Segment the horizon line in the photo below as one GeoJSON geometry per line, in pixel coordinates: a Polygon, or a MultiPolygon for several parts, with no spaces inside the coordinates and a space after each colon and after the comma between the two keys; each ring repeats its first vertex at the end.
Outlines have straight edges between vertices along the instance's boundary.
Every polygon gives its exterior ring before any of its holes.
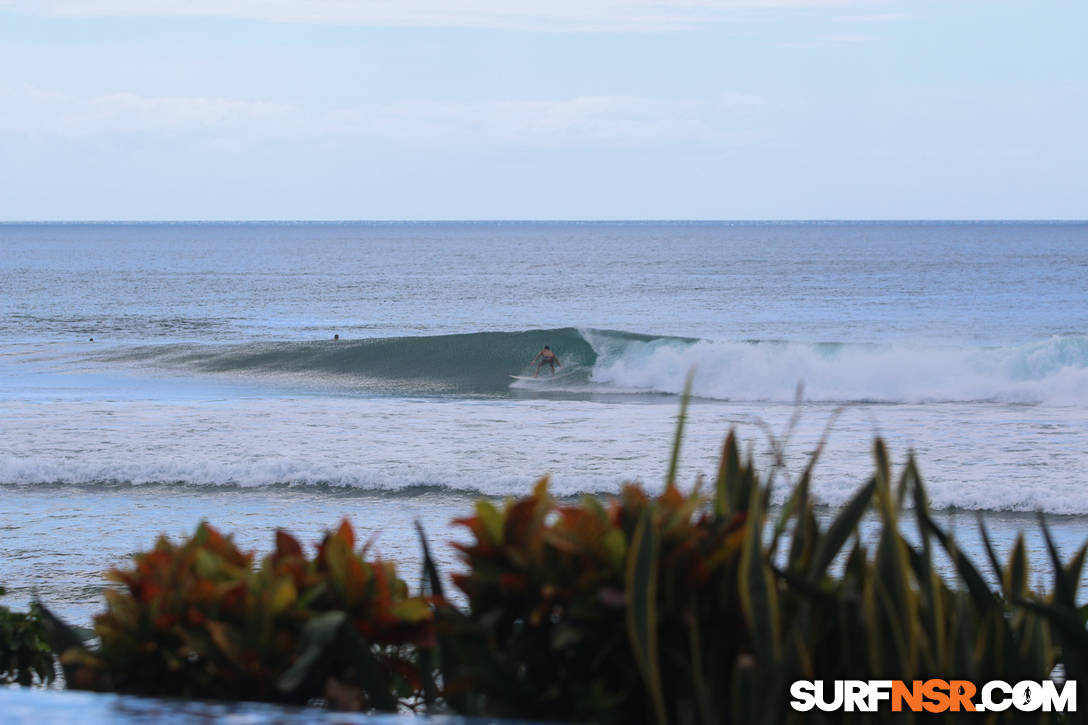
{"type": "Polygon", "coordinates": [[[199,219],[24,219],[0,220],[0,225],[101,225],[202,224],[470,224],[534,223],[549,224],[614,224],[618,223],[637,224],[671,223],[676,224],[757,224],[761,223],[800,224],[869,223],[1042,223],[1088,223],[1088,218],[1059,217],[1047,218],[1043,217],[989,218],[985,217],[913,218],[872,217],[838,218],[663,218],[469,218],[455,219],[432,218],[420,219],[339,219],[301,218],[199,219]]]}

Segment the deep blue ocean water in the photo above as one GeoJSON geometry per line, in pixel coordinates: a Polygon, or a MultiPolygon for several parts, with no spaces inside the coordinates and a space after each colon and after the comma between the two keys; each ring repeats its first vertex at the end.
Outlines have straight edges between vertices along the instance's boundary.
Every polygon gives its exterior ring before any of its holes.
{"type": "Polygon", "coordinates": [[[1088,527],[1088,223],[487,223],[2,224],[0,232],[0,578],[19,602],[35,588],[81,619],[99,606],[100,571],[152,542],[157,533],[185,534],[203,517],[256,548],[268,548],[273,527],[284,526],[312,539],[346,515],[377,539],[384,555],[416,562],[410,521],[420,517],[439,543],[457,534],[448,521],[468,511],[475,495],[518,495],[545,472],[559,494],[614,491],[624,479],[660,486],[684,380],[693,369],[695,397],[682,459],[685,481],[712,470],[722,437],[733,426],[765,462],[770,452],[765,430],[784,431],[800,385],[803,415],[790,443],[790,465],[799,470],[837,408],[842,408],[817,471],[815,493],[829,507],[844,501],[869,472],[871,437],[885,435],[897,462],[915,451],[935,505],[953,516],[976,509],[999,521],[1038,509],[1053,514],[1071,534],[1088,527]],[[562,367],[531,382],[531,359],[545,343],[557,351],[562,367]]]}

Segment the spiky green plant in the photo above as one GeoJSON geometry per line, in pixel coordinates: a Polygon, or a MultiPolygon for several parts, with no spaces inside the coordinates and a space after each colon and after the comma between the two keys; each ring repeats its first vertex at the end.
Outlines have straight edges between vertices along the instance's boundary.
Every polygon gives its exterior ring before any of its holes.
{"type": "MultiPolygon", "coordinates": [[[[1046,680],[1060,661],[1070,678],[1081,675],[1088,660],[1087,608],[1077,607],[1076,589],[1086,556],[1084,548],[1067,563],[1061,560],[1043,523],[1055,576],[1054,594],[1040,596],[1028,589],[1029,569],[1023,538],[1017,540],[1006,563],[999,562],[981,521],[987,559],[1000,586],[992,590],[980,570],[933,519],[921,477],[912,456],[894,483],[887,449],[879,439],[874,444],[875,472],[826,525],[820,523],[809,487],[821,445],[777,512],[769,506],[771,485],[740,452],[735,435],[728,435],[712,491],[681,494],[675,480],[683,411],[663,494],[653,497],[630,485],[606,506],[589,496],[577,505],[561,505],[549,496],[545,478],[528,498],[508,501],[501,510],[481,501],[474,516],[461,520],[475,539],[460,548],[467,571],[452,578],[469,599],[466,611],[440,606],[437,622],[446,696],[462,713],[603,722],[690,723],[773,723],[813,721],[814,714],[790,711],[788,689],[793,680],[882,679],[1046,680]],[[860,530],[864,517],[876,519],[865,537],[860,530]],[[914,540],[903,533],[911,519],[918,532],[914,540]]],[[[1048,714],[1023,715],[991,712],[986,723],[1047,721],[1048,714]]],[[[910,721],[909,714],[872,713],[868,722],[910,721]]],[[[823,722],[858,722],[857,713],[822,713],[823,722]]],[[[441,595],[436,571],[425,553],[433,585],[441,595]]]]}
{"type": "MultiPolygon", "coordinates": [[[[992,591],[977,567],[930,515],[924,486],[913,459],[908,459],[896,486],[892,486],[888,454],[881,440],[874,445],[875,473],[824,529],[818,522],[808,490],[809,476],[804,476],[775,524],[775,531],[789,531],[782,541],[790,546],[784,561],[770,545],[752,557],[756,567],[773,580],[779,604],[765,609],[782,635],[783,646],[754,651],[753,686],[734,704],[734,713],[753,723],[805,722],[811,715],[789,712],[787,687],[795,679],[961,679],[979,682],[1048,679],[1059,656],[1044,618],[1024,604],[1033,598],[1027,587],[1027,562],[1022,539],[1018,540],[1005,567],[998,562],[983,526],[985,546],[1001,588],[992,591]],[[858,527],[867,512],[878,517],[874,541],[865,541],[858,527]],[[920,544],[912,544],[902,532],[903,518],[914,517],[920,544]],[[955,575],[944,576],[935,557],[939,548],[949,559],[955,575]],[[913,510],[903,510],[907,499],[913,501],[913,510]]],[[[747,613],[756,609],[751,588],[741,585],[747,613]]],[[[1015,721],[1014,713],[994,714],[992,722],[1015,721]]],[[[844,714],[824,719],[848,721],[857,715],[844,714]]],[[[758,618],[748,615],[748,626],[758,628],[758,618]]],[[[753,510],[752,517],[761,518],[767,511],[753,510]]],[[[871,719],[887,721],[891,712],[871,719]]]]}

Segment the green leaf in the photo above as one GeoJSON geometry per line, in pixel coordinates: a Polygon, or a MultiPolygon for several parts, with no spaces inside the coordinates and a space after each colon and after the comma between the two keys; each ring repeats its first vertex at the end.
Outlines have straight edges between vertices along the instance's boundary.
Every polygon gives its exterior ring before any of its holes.
{"type": "Polygon", "coordinates": [[[768,666],[779,658],[781,650],[781,640],[777,599],[772,573],[764,557],[761,540],[762,521],[764,512],[762,499],[758,491],[758,482],[753,479],[746,525],[745,539],[741,554],[739,572],[739,587],[742,607],[752,629],[752,637],[759,665],[768,666]]]}
{"type": "Polygon", "coordinates": [[[918,516],[925,529],[935,537],[951,558],[956,569],[966,585],[971,598],[979,612],[985,612],[998,603],[994,594],[969,558],[960,551],[950,536],[943,531],[933,520],[927,512],[921,511],[918,516]]]}
{"type": "Polygon", "coordinates": [[[893,635],[893,642],[899,657],[898,672],[907,678],[916,672],[918,641],[915,630],[918,620],[917,595],[911,584],[909,574],[911,568],[907,558],[906,546],[897,529],[885,526],[878,542],[876,556],[876,581],[883,606],[887,613],[886,622],[893,635]]]}
{"type": "Polygon", "coordinates": [[[1028,600],[1020,601],[1021,605],[1040,614],[1052,623],[1060,637],[1068,643],[1066,649],[1088,652],[1088,633],[1077,611],[1052,604],[1028,600]]]}
{"type": "MultiPolygon", "coordinates": [[[[981,513],[976,516],[985,550],[993,572],[998,581],[1004,583],[1003,570],[992,544],[991,539],[982,514],[981,513]]],[[[1010,596],[1010,593],[1006,591],[1006,597],[1010,596]]]]}
{"type": "Polygon", "coordinates": [[[1025,544],[1022,534],[1018,534],[1009,556],[1009,561],[1003,576],[1006,589],[1014,599],[1022,598],[1027,593],[1028,563],[1025,544]]]}
{"type": "MultiPolygon", "coordinates": [[[[435,611],[437,648],[438,652],[437,663],[443,680],[447,685],[456,678],[463,669],[460,658],[446,627],[439,626],[439,621],[446,622],[455,617],[459,619],[464,617],[450,606],[439,604],[435,611]]],[[[434,596],[444,601],[444,590],[421,523],[416,519],[415,524],[423,552],[423,579],[425,584],[422,588],[425,594],[428,590],[434,596]]],[[[436,699],[438,690],[434,674],[436,668],[434,647],[419,647],[417,660],[426,704],[431,705],[436,699]]],[[[463,693],[456,694],[446,693],[446,700],[458,713],[469,714],[468,700],[463,693]]]]}
{"type": "Polygon", "coordinates": [[[875,494],[877,505],[877,510],[883,522],[885,528],[896,528],[898,524],[898,511],[896,500],[891,489],[890,462],[886,446],[881,438],[877,438],[874,442],[874,456],[877,469],[875,475],[876,485],[875,494]]]}
{"type": "Polygon", "coordinates": [[[779,538],[787,526],[789,521],[794,515],[803,516],[807,510],[808,498],[812,469],[816,459],[816,454],[814,453],[808,465],[788,498],[782,507],[774,528],[771,544],[769,550],[771,557],[777,549],[779,538]]]}
{"type": "Polygon", "coordinates": [[[799,512],[791,536],[790,548],[788,553],[787,566],[793,571],[804,574],[810,565],[816,544],[822,539],[822,533],[810,502],[803,510],[799,512]]]}
{"type": "Polygon", "coordinates": [[[502,545],[504,540],[503,537],[503,516],[490,502],[485,499],[478,499],[475,505],[476,514],[484,525],[484,529],[494,545],[502,545]]]}
{"type": "Polygon", "coordinates": [[[913,498],[915,515],[920,537],[923,544],[924,555],[928,561],[932,561],[932,554],[931,535],[929,529],[924,525],[923,517],[928,514],[929,502],[923,481],[916,468],[913,454],[908,459],[907,467],[913,472],[912,480],[913,498]]]}
{"type": "Polygon", "coordinates": [[[656,599],[659,561],[658,538],[651,520],[650,506],[642,511],[629,547],[626,576],[627,626],[629,641],[654,710],[654,715],[658,725],[667,723],[659,667],[656,599]]]}
{"type": "Polygon", "coordinates": [[[348,620],[348,615],[342,611],[332,611],[320,614],[308,621],[303,628],[299,640],[297,655],[295,661],[289,669],[281,675],[277,682],[277,688],[284,693],[291,693],[298,689],[309,675],[312,669],[321,659],[348,620]]]}
{"type": "Polygon", "coordinates": [[[223,656],[234,665],[240,669],[245,668],[242,659],[242,636],[236,627],[221,621],[210,620],[205,623],[205,627],[212,641],[223,656]]]}
{"type": "Polygon", "coordinates": [[[350,625],[342,628],[346,645],[347,654],[354,665],[358,683],[366,693],[369,702],[376,710],[384,712],[394,712],[397,707],[396,698],[390,688],[385,669],[375,657],[368,642],[350,625]]]}
{"type": "Polygon", "coordinates": [[[414,523],[421,545],[423,556],[423,582],[422,590],[424,594],[429,593],[438,597],[444,597],[443,585],[430,551],[428,543],[421,523],[417,518],[414,523]]]}
{"type": "Polygon", "coordinates": [[[1076,593],[1081,580],[1081,575],[1085,561],[1086,553],[1088,553],[1088,542],[1082,546],[1065,567],[1065,573],[1069,581],[1073,590],[1073,598],[1075,602],[1077,597],[1076,593]]]}
{"type": "MultiPolygon", "coordinates": [[[[67,625],[57,617],[40,601],[34,602],[40,611],[43,630],[47,642],[54,652],[61,654],[70,651],[87,652],[84,644],[80,637],[67,625]]],[[[62,669],[70,688],[75,681],[75,665],[63,664],[62,669]]]]}
{"type": "Polygon", "coordinates": [[[615,571],[619,571],[623,569],[627,554],[627,543],[622,530],[610,527],[603,538],[604,549],[609,559],[609,563],[615,571]]]}
{"type": "Polygon", "coordinates": [[[735,512],[733,488],[738,485],[740,476],[739,452],[735,432],[731,429],[723,445],[715,486],[715,513],[721,518],[726,518],[735,512]]]}
{"type": "Polygon", "coordinates": [[[678,417],[666,480],[666,488],[675,487],[681,445],[687,414],[687,410],[690,400],[695,371],[693,367],[687,375],[681,399],[680,410],[678,417]]]}
{"type": "Polygon", "coordinates": [[[706,680],[702,655],[702,645],[699,627],[699,620],[698,613],[690,610],[684,618],[688,635],[688,648],[691,653],[690,668],[690,675],[700,721],[704,723],[718,722],[718,718],[714,715],[713,700],[706,680]]]}
{"type": "Polygon", "coordinates": [[[413,597],[395,603],[390,609],[389,614],[401,622],[416,623],[424,621],[430,618],[431,614],[431,608],[423,598],[413,597]]]}
{"type": "Polygon", "coordinates": [[[872,499],[877,486],[877,480],[874,476],[861,488],[841,510],[817,545],[808,574],[809,581],[816,582],[823,578],[826,574],[828,568],[860,521],[872,499]]]}

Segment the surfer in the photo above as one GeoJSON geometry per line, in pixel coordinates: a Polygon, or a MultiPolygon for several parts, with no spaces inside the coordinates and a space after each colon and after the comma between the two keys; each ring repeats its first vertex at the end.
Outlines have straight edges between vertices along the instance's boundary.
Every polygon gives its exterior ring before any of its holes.
{"type": "Polygon", "coordinates": [[[551,373],[554,377],[556,367],[560,365],[557,357],[547,344],[546,344],[533,360],[534,363],[539,359],[534,377],[538,377],[541,367],[546,364],[549,364],[551,368],[551,373]]]}

